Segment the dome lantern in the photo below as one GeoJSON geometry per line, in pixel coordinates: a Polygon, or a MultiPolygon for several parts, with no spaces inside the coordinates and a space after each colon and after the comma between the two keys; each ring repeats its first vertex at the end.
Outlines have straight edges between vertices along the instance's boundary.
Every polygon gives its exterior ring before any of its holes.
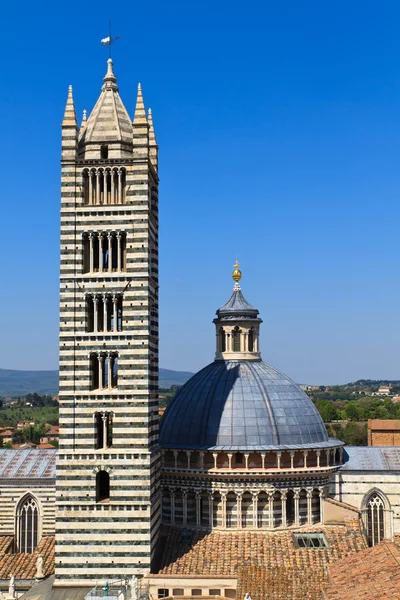
{"type": "Polygon", "coordinates": [[[216,326],[216,360],[261,360],[259,348],[259,327],[262,321],[258,316],[259,311],[250,305],[244,297],[239,283],[242,277],[242,273],[240,269],[240,264],[236,260],[232,277],[235,283],[231,297],[222,307],[217,310],[217,316],[213,321],[216,326]]]}

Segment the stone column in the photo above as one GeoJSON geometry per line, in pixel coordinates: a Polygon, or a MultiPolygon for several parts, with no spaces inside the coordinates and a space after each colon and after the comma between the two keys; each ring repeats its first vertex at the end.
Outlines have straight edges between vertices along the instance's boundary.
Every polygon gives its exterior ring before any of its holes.
{"type": "Polygon", "coordinates": [[[321,450],[317,450],[316,452],[317,458],[317,468],[321,467],[320,466],[320,460],[321,450]]]}
{"type": "Polygon", "coordinates": [[[101,389],[103,388],[102,381],[103,383],[103,377],[104,359],[104,355],[103,357],[100,353],[98,356],[98,364],[99,368],[98,375],[98,388],[101,389]]]}
{"type": "Polygon", "coordinates": [[[118,169],[118,204],[122,204],[122,168],[118,169]]]}
{"type": "Polygon", "coordinates": [[[200,457],[200,469],[204,469],[204,454],[206,453],[202,452],[201,452],[199,453],[200,457]]]}
{"type": "Polygon", "coordinates": [[[243,491],[239,491],[234,493],[236,493],[236,500],[237,520],[237,526],[238,528],[242,528],[242,497],[243,491]]]}
{"type": "Polygon", "coordinates": [[[286,502],[287,494],[288,490],[282,490],[281,493],[281,502],[282,522],[282,526],[286,528],[287,526],[287,521],[286,502]]]}
{"type": "Polygon", "coordinates": [[[98,235],[99,256],[99,272],[102,272],[103,270],[103,245],[102,240],[103,242],[103,237],[102,232],[99,232],[98,235]]]}
{"type": "Polygon", "coordinates": [[[233,454],[231,453],[229,453],[227,454],[228,458],[228,465],[230,470],[232,470],[232,460],[233,454]]]}
{"type": "Polygon", "coordinates": [[[209,491],[208,493],[209,499],[209,526],[211,530],[213,527],[213,493],[209,491]]]}
{"type": "Polygon", "coordinates": [[[173,450],[174,460],[175,465],[174,463],[174,465],[176,469],[178,465],[177,464],[178,451],[177,450],[173,450]]]}
{"type": "Polygon", "coordinates": [[[191,467],[191,451],[186,451],[187,461],[187,468],[190,469],[191,467]]]}
{"type": "Polygon", "coordinates": [[[320,487],[319,490],[320,511],[320,523],[324,524],[324,505],[325,489],[322,487],[320,487]]]}
{"type": "Polygon", "coordinates": [[[98,168],[96,171],[96,204],[100,204],[100,171],[98,168]]]}
{"type": "Polygon", "coordinates": [[[110,202],[111,204],[115,204],[115,188],[114,181],[115,173],[113,169],[111,169],[110,174],[111,181],[110,182],[110,194],[111,192],[110,202]]]}
{"type": "Polygon", "coordinates": [[[249,457],[249,453],[245,453],[244,455],[245,459],[245,466],[246,470],[249,470],[249,466],[248,461],[249,457]]]}
{"type": "Polygon", "coordinates": [[[118,331],[118,297],[115,293],[112,298],[113,302],[113,329],[115,332],[118,331]]]}
{"type": "Polygon", "coordinates": [[[295,453],[294,451],[290,451],[291,467],[292,470],[294,467],[294,457],[295,453]]]}
{"type": "Polygon", "coordinates": [[[225,530],[227,528],[226,519],[226,512],[227,496],[227,492],[225,491],[221,491],[220,494],[221,494],[222,502],[222,526],[225,530]]]}
{"type": "Polygon", "coordinates": [[[112,389],[112,366],[113,358],[111,353],[109,353],[108,356],[108,389],[112,389]]]}
{"type": "Polygon", "coordinates": [[[304,468],[307,468],[307,458],[308,452],[306,449],[304,452],[303,450],[304,460],[304,468]]]}
{"type": "Polygon", "coordinates": [[[266,454],[267,453],[263,452],[261,454],[262,465],[262,469],[265,470],[265,460],[266,454]]]}
{"type": "Polygon", "coordinates": [[[196,502],[196,526],[199,527],[201,526],[201,492],[196,490],[195,492],[196,502]]]}
{"type": "Polygon", "coordinates": [[[92,274],[94,270],[94,238],[93,233],[89,233],[89,270],[92,274]]]}
{"type": "Polygon", "coordinates": [[[298,526],[300,525],[300,511],[299,504],[300,490],[294,490],[294,498],[295,518],[295,525],[298,526]]]}
{"type": "Polygon", "coordinates": [[[312,523],[312,495],[313,491],[312,488],[307,488],[307,522],[310,526],[312,523]]]}
{"type": "Polygon", "coordinates": [[[107,322],[107,308],[108,298],[106,294],[103,294],[103,332],[107,332],[108,331],[107,322]]]}
{"type": "Polygon", "coordinates": [[[93,299],[94,313],[94,328],[93,326],[94,332],[98,332],[98,305],[99,299],[97,295],[95,295],[93,299]]]}
{"type": "Polygon", "coordinates": [[[103,449],[106,449],[107,447],[107,422],[108,420],[107,413],[102,412],[103,431],[103,449]]]}
{"type": "Polygon", "coordinates": [[[183,509],[183,525],[186,526],[187,526],[187,495],[188,491],[186,490],[182,490],[183,509]]]}
{"type": "Polygon", "coordinates": [[[171,508],[171,524],[174,525],[175,523],[175,491],[174,489],[170,489],[171,508]]]}
{"type": "Polygon", "coordinates": [[[258,527],[258,492],[252,492],[253,515],[253,527],[256,528],[258,527]]]}
{"type": "Polygon", "coordinates": [[[103,171],[103,203],[104,205],[107,204],[107,172],[105,168],[103,171]]]}
{"type": "Polygon", "coordinates": [[[92,178],[92,173],[90,169],[88,172],[88,203],[90,206],[93,202],[92,193],[93,195],[92,178]]]}
{"type": "Polygon", "coordinates": [[[326,453],[327,467],[329,467],[330,463],[330,450],[328,449],[327,448],[326,453]]]}
{"type": "Polygon", "coordinates": [[[274,522],[273,505],[274,492],[268,492],[269,502],[269,527],[271,530],[274,526],[274,522]]]}
{"type": "Polygon", "coordinates": [[[277,454],[277,469],[281,469],[281,460],[282,452],[278,451],[277,454]]]}
{"type": "Polygon", "coordinates": [[[217,465],[218,453],[213,453],[214,463],[214,468],[217,469],[217,465]]]}
{"type": "Polygon", "coordinates": [[[120,232],[117,232],[117,270],[121,272],[121,236],[120,232]]]}
{"type": "Polygon", "coordinates": [[[113,259],[112,252],[112,247],[113,233],[110,232],[108,235],[108,259],[109,263],[108,266],[108,270],[111,274],[112,270],[112,257],[113,259]]]}

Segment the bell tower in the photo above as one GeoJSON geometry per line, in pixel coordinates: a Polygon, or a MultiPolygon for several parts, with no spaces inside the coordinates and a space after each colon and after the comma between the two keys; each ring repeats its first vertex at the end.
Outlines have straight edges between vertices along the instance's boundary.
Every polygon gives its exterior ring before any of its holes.
{"type": "Polygon", "coordinates": [[[78,128],[72,90],[70,86],[62,127],[60,306],[60,444],[57,469],[56,587],[89,586],[112,579],[121,579],[149,571],[158,533],[160,502],[158,483],[159,454],[158,444],[158,150],[151,112],[146,116],[140,83],[138,89],[135,114],[132,122],[121,100],[111,58],[109,59],[102,89],[94,109],[78,128]]]}

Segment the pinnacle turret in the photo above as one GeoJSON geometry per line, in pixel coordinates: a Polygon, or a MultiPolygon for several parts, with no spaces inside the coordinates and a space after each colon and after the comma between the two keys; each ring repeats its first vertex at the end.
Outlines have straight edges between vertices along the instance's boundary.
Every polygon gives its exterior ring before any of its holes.
{"type": "Polygon", "coordinates": [[[73,95],[73,89],[71,84],[68,89],[68,95],[63,119],[62,126],[77,126],[77,122],[75,109],[73,95]]]}
{"type": "Polygon", "coordinates": [[[149,136],[149,146],[150,158],[153,165],[157,170],[158,166],[158,147],[156,139],[153,121],[152,116],[152,111],[149,107],[148,114],[149,136]]]}
{"type": "Polygon", "coordinates": [[[135,125],[139,125],[146,124],[147,126],[147,121],[145,108],[144,103],[142,92],[141,84],[139,82],[138,87],[137,98],[135,111],[133,123],[135,125]]]}

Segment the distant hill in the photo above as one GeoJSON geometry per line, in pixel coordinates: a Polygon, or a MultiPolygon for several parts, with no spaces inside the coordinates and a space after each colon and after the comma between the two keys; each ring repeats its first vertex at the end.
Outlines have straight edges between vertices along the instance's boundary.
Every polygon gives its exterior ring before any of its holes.
{"type": "MultiPolygon", "coordinates": [[[[58,391],[58,371],[54,370],[50,371],[28,371],[0,369],[0,396],[4,397],[24,395],[28,393],[36,392],[40,394],[56,394],[58,391]]],[[[174,385],[182,385],[194,374],[189,372],[183,372],[165,369],[160,368],[159,377],[159,384],[161,388],[168,388],[174,385]]]]}

